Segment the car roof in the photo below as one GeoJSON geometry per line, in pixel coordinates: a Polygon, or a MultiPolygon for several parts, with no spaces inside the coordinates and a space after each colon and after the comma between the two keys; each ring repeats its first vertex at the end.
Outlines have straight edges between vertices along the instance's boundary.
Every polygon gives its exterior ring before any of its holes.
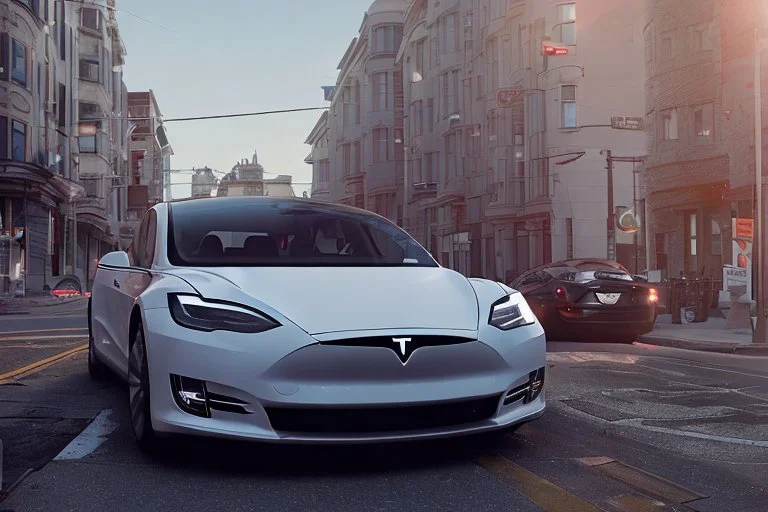
{"type": "Polygon", "coordinates": [[[214,209],[224,205],[233,208],[255,206],[266,207],[276,205],[287,208],[298,206],[311,209],[315,208],[326,212],[331,211],[378,217],[378,215],[370,211],[346,205],[305,198],[292,198],[261,196],[225,196],[219,197],[185,198],[166,202],[172,210],[174,204],[183,203],[185,211],[191,208],[202,210],[214,209]]]}
{"type": "Polygon", "coordinates": [[[579,259],[563,260],[542,265],[526,272],[527,273],[544,270],[552,268],[561,268],[566,267],[578,269],[595,265],[606,266],[623,272],[630,273],[629,271],[616,261],[604,259],[593,258],[589,259],[579,259]]]}

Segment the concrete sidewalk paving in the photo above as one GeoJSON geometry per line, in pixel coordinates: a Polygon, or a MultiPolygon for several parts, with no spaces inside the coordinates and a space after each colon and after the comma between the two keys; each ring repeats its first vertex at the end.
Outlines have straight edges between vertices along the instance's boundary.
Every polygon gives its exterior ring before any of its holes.
{"type": "Polygon", "coordinates": [[[87,298],[82,296],[64,296],[58,297],[51,295],[41,295],[21,298],[0,298],[0,315],[11,315],[28,314],[40,308],[47,308],[64,304],[74,303],[80,301],[84,304],[87,298]]]}
{"type": "Polygon", "coordinates": [[[726,329],[726,320],[721,317],[711,316],[705,323],[673,324],[670,315],[660,315],[652,332],[640,337],[639,341],[646,344],[701,351],[738,354],[743,355],[768,356],[768,344],[758,345],[752,343],[752,331],[748,329],[726,329]]]}

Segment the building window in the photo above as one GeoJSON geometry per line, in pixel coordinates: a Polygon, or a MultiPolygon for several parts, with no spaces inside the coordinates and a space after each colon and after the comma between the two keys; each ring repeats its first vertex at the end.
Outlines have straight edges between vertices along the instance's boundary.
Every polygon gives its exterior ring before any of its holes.
{"type": "Polygon", "coordinates": [[[27,83],[27,61],[26,48],[22,43],[15,39],[12,39],[11,79],[18,84],[26,87],[27,83]]]}
{"type": "Polygon", "coordinates": [[[424,74],[425,50],[425,41],[426,40],[422,39],[415,44],[415,70],[422,78],[424,74]]]}
{"type": "MultiPolygon", "coordinates": [[[[8,118],[5,116],[0,116],[0,160],[4,160],[8,159],[8,118]]],[[[3,212],[0,208],[0,216],[2,216],[3,212]]]]}
{"type": "Polygon", "coordinates": [[[458,13],[454,12],[445,15],[441,18],[439,23],[440,47],[443,54],[458,52],[460,46],[459,39],[459,18],[458,13]]]}
{"type": "Polygon", "coordinates": [[[427,101],[426,114],[425,112],[426,122],[426,133],[432,133],[434,129],[434,98],[428,98],[427,101]]]}
{"type": "Polygon", "coordinates": [[[100,31],[100,12],[98,9],[90,8],[82,8],[82,26],[89,29],[96,31],[100,31]]]}
{"type": "Polygon", "coordinates": [[[459,70],[453,70],[442,75],[443,101],[443,117],[446,117],[459,111],[458,100],[459,78],[459,70]]]}
{"type": "Polygon", "coordinates": [[[377,128],[373,130],[373,162],[384,162],[388,160],[388,147],[389,143],[388,138],[388,132],[387,128],[377,128]]]}
{"type": "Polygon", "coordinates": [[[388,25],[374,28],[372,40],[372,52],[375,53],[385,52],[392,53],[397,52],[401,42],[403,29],[401,25],[388,25]]]}
{"type": "Polygon", "coordinates": [[[666,60],[672,58],[674,54],[674,31],[668,31],[662,34],[661,49],[661,59],[666,60]]]}
{"type": "Polygon", "coordinates": [[[413,128],[413,135],[418,136],[422,135],[423,127],[423,105],[422,100],[418,100],[412,104],[413,128]]]}
{"type": "Polygon", "coordinates": [[[98,178],[84,178],[80,180],[80,182],[84,189],[85,197],[101,197],[99,189],[99,185],[100,181],[98,178]]]}
{"type": "Polygon", "coordinates": [[[94,103],[80,101],[78,105],[79,107],[79,118],[82,120],[93,119],[97,119],[101,117],[100,107],[94,103]]]}
{"type": "Polygon", "coordinates": [[[561,87],[561,128],[577,128],[577,115],[576,92],[576,86],[572,85],[565,85],[561,87]]]}
{"type": "Polygon", "coordinates": [[[98,60],[92,59],[80,59],[79,66],[79,78],[85,80],[96,82],[99,82],[100,78],[100,64],[98,60]]]}
{"type": "Polygon", "coordinates": [[[372,90],[372,95],[373,111],[384,111],[388,109],[388,75],[385,71],[380,73],[377,73],[372,76],[373,85],[372,90]]]}
{"type": "Polygon", "coordinates": [[[704,51],[712,49],[712,45],[710,37],[710,25],[708,24],[705,26],[693,27],[693,48],[694,52],[704,51]]]}
{"type": "Polygon", "coordinates": [[[79,127],[79,134],[78,138],[79,142],[79,149],[81,153],[96,153],[98,149],[97,146],[97,141],[98,123],[82,123],[79,127]]]}
{"type": "Polygon", "coordinates": [[[16,120],[12,120],[12,149],[11,158],[15,161],[26,161],[26,124],[16,120]]]}
{"type": "Polygon", "coordinates": [[[499,42],[497,38],[493,38],[487,43],[488,60],[490,68],[488,73],[489,79],[489,89],[497,89],[500,85],[500,71],[499,42]]]}
{"type": "Polygon", "coordinates": [[[559,23],[558,27],[559,35],[559,42],[565,45],[576,45],[576,3],[571,3],[569,4],[562,4],[558,6],[558,17],[559,23]]]}
{"type": "Polygon", "coordinates": [[[694,107],[693,111],[694,129],[695,144],[710,144],[714,142],[714,103],[707,103],[702,105],[694,107]]]}
{"type": "Polygon", "coordinates": [[[446,181],[456,177],[457,173],[457,137],[455,131],[446,135],[445,139],[446,157],[446,181]]]}
{"type": "Polygon", "coordinates": [[[661,139],[665,141],[678,140],[678,112],[677,108],[672,108],[661,111],[660,116],[661,116],[660,131],[661,139]]]}

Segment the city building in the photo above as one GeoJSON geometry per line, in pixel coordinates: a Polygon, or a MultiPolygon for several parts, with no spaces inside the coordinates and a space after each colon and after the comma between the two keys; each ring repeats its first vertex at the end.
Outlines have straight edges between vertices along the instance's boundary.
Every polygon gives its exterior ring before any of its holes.
{"type": "Polygon", "coordinates": [[[314,199],[321,199],[326,200],[329,196],[330,167],[329,152],[329,140],[328,113],[326,110],[320,117],[305,141],[312,148],[310,153],[305,159],[305,163],[312,165],[312,176],[311,197],[314,199]]]}
{"type": "Polygon", "coordinates": [[[11,0],[0,3],[0,18],[2,29],[0,36],[0,177],[0,296],[32,294],[54,287],[72,273],[76,245],[72,237],[71,200],[83,191],[77,183],[77,152],[71,143],[75,105],[77,76],[68,63],[76,42],[73,34],[78,24],[72,25],[64,3],[47,0],[36,2],[11,0]]]}
{"type": "Polygon", "coordinates": [[[237,162],[230,173],[221,179],[218,185],[217,196],[261,196],[296,197],[292,185],[292,175],[279,175],[274,178],[264,178],[265,171],[263,166],[258,163],[258,156],[255,151],[251,161],[245,158],[237,162]]]}
{"type": "MultiPolygon", "coordinates": [[[[755,216],[755,56],[758,48],[754,32],[758,30],[761,39],[768,36],[767,24],[768,6],[758,0],[694,0],[682,3],[671,0],[647,0],[646,5],[646,82],[648,146],[648,161],[643,171],[649,239],[648,267],[660,270],[666,277],[697,276],[722,279],[722,265],[738,265],[739,251],[732,250],[733,227],[737,218],[751,223],[755,216]]],[[[762,98],[763,136],[766,137],[766,81],[763,77],[762,98]]],[[[746,248],[741,266],[749,270],[750,244],[746,248]]],[[[761,58],[762,77],[767,64],[764,51],[761,58]]],[[[762,159],[767,158],[764,138],[762,159]]]]}
{"type": "Polygon", "coordinates": [[[218,183],[218,178],[215,177],[214,170],[206,166],[204,169],[193,169],[191,189],[191,197],[195,198],[200,197],[210,197],[215,189],[216,190],[218,183]]]}
{"type": "MultiPolygon", "coordinates": [[[[454,0],[437,2],[418,0],[411,2],[406,17],[406,36],[398,57],[403,63],[406,101],[412,113],[405,134],[409,157],[407,227],[432,251],[441,263],[468,275],[480,275],[508,282],[527,269],[554,260],[585,257],[613,257],[633,269],[636,257],[635,235],[616,232],[614,249],[606,223],[614,221],[614,211],[609,214],[605,149],[640,162],[645,150],[644,132],[612,129],[612,117],[644,115],[642,19],[642,6],[630,1],[563,2],[552,0],[499,2],[454,0]]],[[[614,162],[613,189],[615,206],[634,210],[634,162],[614,162]]]]}
{"type": "Polygon", "coordinates": [[[119,222],[125,218],[125,192],[123,186],[127,169],[128,123],[127,118],[127,93],[122,76],[126,52],[119,30],[114,9],[114,1],[102,1],[85,4],[69,3],[70,18],[78,23],[72,33],[76,41],[78,78],[73,94],[77,100],[76,109],[71,113],[78,136],[77,178],[85,191],[74,201],[76,216],[77,259],[74,273],[84,289],[89,289],[95,275],[98,258],[119,247],[119,222]]]}
{"type": "Polygon", "coordinates": [[[394,60],[402,38],[405,0],[375,0],[364,15],[357,37],[353,39],[338,66],[339,73],[336,86],[332,89],[331,104],[328,114],[323,116],[308,140],[313,140],[318,145],[317,154],[323,157],[312,163],[318,179],[312,188],[319,196],[331,201],[364,207],[402,224],[402,184],[404,169],[402,72],[394,60]]]}
{"type": "Polygon", "coordinates": [[[128,109],[131,126],[129,130],[130,142],[130,152],[129,173],[127,182],[127,215],[120,228],[121,240],[130,241],[147,209],[164,200],[167,189],[165,182],[171,178],[165,175],[170,171],[170,157],[173,153],[162,122],[160,109],[153,90],[138,92],[128,92],[128,109]]]}

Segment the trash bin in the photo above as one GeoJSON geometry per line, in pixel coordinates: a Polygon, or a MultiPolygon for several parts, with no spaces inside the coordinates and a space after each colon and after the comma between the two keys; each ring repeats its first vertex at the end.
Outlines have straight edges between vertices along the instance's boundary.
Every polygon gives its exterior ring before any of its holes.
{"type": "Polygon", "coordinates": [[[681,308],[683,308],[685,304],[685,282],[680,279],[673,278],[669,280],[669,306],[672,318],[672,324],[682,324],[682,313],[681,308]]]}
{"type": "Polygon", "coordinates": [[[708,279],[702,279],[695,282],[693,288],[693,292],[694,298],[693,303],[695,307],[695,317],[693,321],[695,323],[699,323],[706,322],[708,319],[711,300],[710,283],[708,279]]]}

